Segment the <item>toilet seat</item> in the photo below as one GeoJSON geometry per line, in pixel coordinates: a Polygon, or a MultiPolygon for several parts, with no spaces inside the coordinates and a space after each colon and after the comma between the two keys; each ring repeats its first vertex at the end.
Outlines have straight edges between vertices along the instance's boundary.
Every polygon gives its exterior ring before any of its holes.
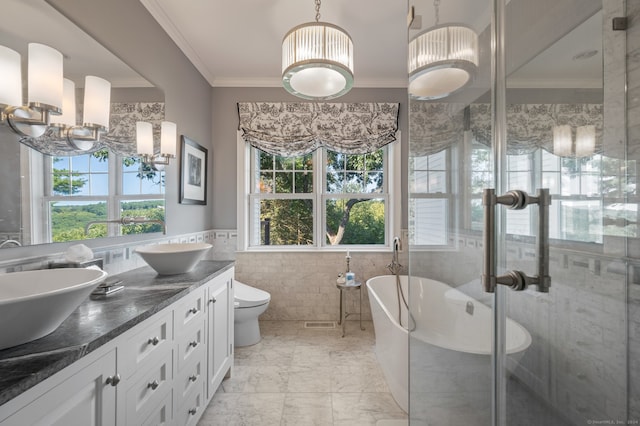
{"type": "Polygon", "coordinates": [[[237,281],[234,281],[234,307],[238,309],[255,307],[263,305],[270,301],[270,294],[267,292],[247,285],[237,281]]]}

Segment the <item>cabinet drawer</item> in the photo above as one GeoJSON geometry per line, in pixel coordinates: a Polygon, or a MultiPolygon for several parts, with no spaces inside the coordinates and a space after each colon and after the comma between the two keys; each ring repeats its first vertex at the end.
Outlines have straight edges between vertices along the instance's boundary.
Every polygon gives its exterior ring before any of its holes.
{"type": "Polygon", "coordinates": [[[187,426],[196,425],[198,420],[201,416],[206,406],[206,402],[204,398],[204,380],[198,387],[193,389],[187,396],[181,406],[177,409],[175,417],[175,423],[179,425],[183,425],[187,426]]]}
{"type": "Polygon", "coordinates": [[[204,320],[205,314],[204,310],[205,306],[205,294],[204,289],[199,289],[186,296],[183,300],[179,302],[174,310],[175,330],[176,335],[179,335],[192,324],[200,322],[204,320]]]}
{"type": "Polygon", "coordinates": [[[127,386],[126,395],[126,423],[132,425],[137,424],[141,424],[143,419],[146,419],[151,413],[171,391],[173,383],[172,378],[172,353],[169,351],[162,361],[155,366],[147,369],[139,374],[133,376],[132,383],[127,386]]]}
{"type": "Polygon", "coordinates": [[[195,389],[201,387],[205,376],[205,362],[203,356],[195,359],[187,365],[185,367],[182,372],[179,373],[174,381],[174,387],[176,406],[181,406],[191,392],[195,389]]]}
{"type": "Polygon", "coordinates": [[[195,359],[204,359],[204,355],[206,351],[204,346],[205,332],[205,323],[204,318],[192,327],[183,330],[182,334],[176,336],[177,345],[176,346],[177,368],[178,372],[182,372],[185,366],[192,362],[195,359]]]}
{"type": "Polygon", "coordinates": [[[167,425],[171,424],[172,414],[172,392],[170,391],[161,401],[159,405],[156,407],[142,424],[142,426],[160,426],[167,425]]]}
{"type": "Polygon", "coordinates": [[[148,366],[156,363],[171,351],[173,336],[172,317],[172,313],[169,309],[167,312],[160,314],[159,318],[147,326],[129,336],[125,344],[121,346],[122,359],[119,363],[123,368],[122,374],[126,378],[130,377],[133,373],[148,366]]]}

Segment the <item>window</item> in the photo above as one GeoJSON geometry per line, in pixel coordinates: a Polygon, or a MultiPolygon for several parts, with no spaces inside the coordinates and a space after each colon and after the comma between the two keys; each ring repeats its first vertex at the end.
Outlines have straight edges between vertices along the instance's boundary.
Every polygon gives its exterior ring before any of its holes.
{"type": "Polygon", "coordinates": [[[47,229],[43,230],[43,240],[47,242],[59,242],[135,233],[162,232],[161,226],[157,224],[139,224],[128,226],[109,226],[105,223],[89,223],[110,220],[116,220],[122,217],[142,217],[164,220],[164,172],[154,171],[134,157],[124,158],[112,155],[105,149],[91,154],[68,157],[45,157],[44,192],[44,209],[42,213],[46,217],[47,229]]]}
{"type": "MultiPolygon", "coordinates": [[[[625,161],[598,155],[581,158],[564,158],[540,149],[530,154],[520,155],[508,155],[506,176],[509,189],[518,189],[533,193],[538,187],[549,188],[552,199],[549,225],[550,237],[561,240],[602,243],[604,235],[637,236],[637,204],[628,198],[635,197],[635,161],[625,161]]],[[[482,188],[491,187],[490,155],[487,147],[475,146],[471,154],[471,229],[482,230],[482,188]]],[[[507,233],[512,235],[531,236],[536,234],[534,209],[527,208],[519,211],[507,210],[507,233]]]]}
{"type": "Polygon", "coordinates": [[[446,149],[434,154],[410,157],[410,168],[412,172],[410,176],[409,191],[411,195],[409,205],[409,217],[411,233],[410,238],[410,244],[414,246],[444,246],[448,244],[451,226],[452,202],[451,158],[452,154],[452,149],[446,149]]]}
{"type": "Polygon", "coordinates": [[[344,154],[320,148],[311,154],[294,157],[285,157],[269,154],[256,148],[246,145],[243,152],[248,158],[244,164],[246,187],[240,213],[243,218],[239,223],[246,223],[246,247],[250,249],[312,249],[344,246],[364,248],[388,247],[388,236],[392,231],[391,195],[389,190],[391,181],[390,150],[388,146],[368,154],[344,154]]]}

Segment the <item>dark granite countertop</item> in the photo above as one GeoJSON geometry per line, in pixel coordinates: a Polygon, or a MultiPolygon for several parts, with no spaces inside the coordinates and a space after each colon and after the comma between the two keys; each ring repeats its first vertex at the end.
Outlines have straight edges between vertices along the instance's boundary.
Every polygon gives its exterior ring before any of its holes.
{"type": "Polygon", "coordinates": [[[192,272],[173,276],[161,276],[148,266],[117,275],[123,281],[124,289],[108,296],[92,296],[84,302],[52,333],[40,339],[11,348],[0,350],[0,406],[8,401],[125,332],[233,266],[233,261],[201,261],[192,272]]]}

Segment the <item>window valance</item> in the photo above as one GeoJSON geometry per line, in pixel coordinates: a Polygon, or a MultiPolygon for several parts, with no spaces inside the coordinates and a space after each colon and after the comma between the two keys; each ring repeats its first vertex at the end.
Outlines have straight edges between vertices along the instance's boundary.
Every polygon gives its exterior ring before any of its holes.
{"type": "MultiPolygon", "coordinates": [[[[470,130],[472,136],[475,141],[487,146],[492,146],[492,128],[491,105],[486,103],[472,104],[467,108],[462,104],[417,102],[410,102],[410,118],[409,147],[411,155],[418,156],[433,154],[464,140],[465,130],[470,130]]],[[[512,155],[528,154],[540,148],[553,153],[553,127],[560,125],[570,125],[574,131],[578,126],[594,125],[596,130],[595,153],[603,153],[603,104],[509,104],[507,108],[507,154],[512,155]]]]}
{"type": "Polygon", "coordinates": [[[287,102],[280,103],[270,102],[238,102],[239,126],[244,140],[259,149],[271,154],[281,156],[295,156],[307,154],[321,147],[347,154],[361,154],[374,151],[395,140],[395,135],[398,128],[399,103],[333,103],[287,102]]]}

